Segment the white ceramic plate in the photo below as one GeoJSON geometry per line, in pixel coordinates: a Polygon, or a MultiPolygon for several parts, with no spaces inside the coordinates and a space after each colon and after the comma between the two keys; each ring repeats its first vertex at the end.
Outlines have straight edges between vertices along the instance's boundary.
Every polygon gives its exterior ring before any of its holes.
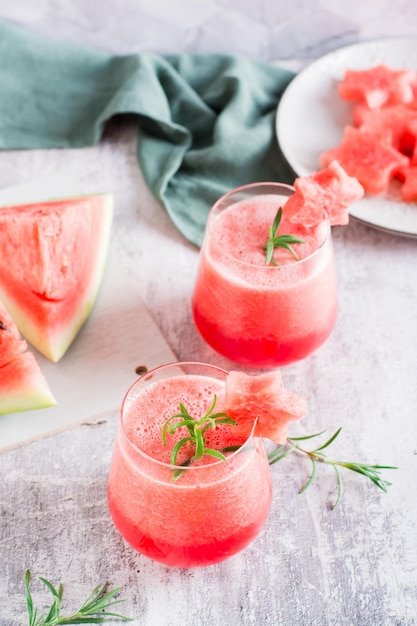
{"type": "MultiPolygon", "coordinates": [[[[320,169],[319,158],[320,153],[340,143],[345,125],[350,124],[353,104],[342,101],[338,95],[336,85],[343,77],[346,69],[364,69],[383,63],[395,69],[412,68],[417,69],[417,38],[386,38],[341,48],[322,57],[308,66],[295,77],[284,93],[277,111],[276,122],[276,131],[281,151],[297,176],[307,176],[320,169]]],[[[389,193],[376,196],[367,196],[352,206],[350,210],[350,215],[374,227],[410,237],[417,237],[417,203],[405,203],[400,200],[400,186],[394,186],[389,193]]]]}

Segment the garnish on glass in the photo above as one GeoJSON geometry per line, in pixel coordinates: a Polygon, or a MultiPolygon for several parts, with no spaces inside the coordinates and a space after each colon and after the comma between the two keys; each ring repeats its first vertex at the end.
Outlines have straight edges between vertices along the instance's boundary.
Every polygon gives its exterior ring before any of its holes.
{"type": "MultiPolygon", "coordinates": [[[[194,449],[194,454],[181,464],[184,468],[194,461],[201,459],[204,455],[208,455],[220,460],[227,460],[223,452],[232,451],[232,448],[223,449],[222,451],[206,447],[206,434],[209,429],[215,429],[218,424],[236,425],[236,422],[223,412],[213,412],[217,401],[215,394],[211,406],[201,419],[196,419],[190,415],[184,404],[180,403],[179,406],[180,412],[167,419],[162,428],[162,441],[165,446],[167,443],[167,434],[173,434],[178,428],[185,427],[188,431],[188,435],[177,442],[172,451],[170,461],[173,466],[178,465],[178,455],[181,449],[185,446],[192,445],[194,449]]],[[[173,473],[172,481],[177,480],[184,470],[180,469],[176,469],[173,473]]],[[[233,446],[233,450],[237,449],[233,446]]]]}
{"type": "MultiPolygon", "coordinates": [[[[324,435],[325,431],[301,437],[288,437],[286,443],[281,445],[267,456],[270,465],[282,460],[294,452],[308,457],[312,464],[312,471],[310,477],[298,493],[304,493],[316,478],[318,462],[329,465],[334,469],[337,478],[338,492],[336,500],[331,508],[335,509],[341,500],[343,492],[343,485],[340,468],[344,468],[358,473],[368,478],[383,491],[387,493],[387,487],[392,484],[381,477],[380,471],[384,469],[399,469],[395,466],[383,465],[373,465],[359,462],[339,461],[328,458],[323,451],[333,443],[343,428],[339,428],[326,442],[311,450],[307,450],[298,443],[324,435]]],[[[194,419],[183,404],[179,404],[180,412],[167,419],[162,428],[162,441],[165,446],[167,442],[167,434],[173,434],[177,429],[186,426],[190,435],[181,439],[174,447],[171,454],[171,464],[174,466],[178,465],[178,453],[185,445],[192,444],[195,451],[193,455],[181,463],[181,467],[186,467],[195,460],[200,459],[206,454],[221,460],[226,460],[225,452],[233,452],[239,449],[240,445],[231,446],[218,450],[206,447],[206,433],[209,428],[215,429],[217,424],[237,425],[236,421],[223,412],[213,413],[217,399],[215,394],[213,401],[209,409],[203,417],[199,420],[194,419]]],[[[185,470],[179,467],[173,471],[172,481],[177,480],[185,470]]]]}
{"type": "Polygon", "coordinates": [[[276,214],[272,225],[269,229],[269,237],[264,246],[263,249],[265,253],[265,264],[268,265],[272,263],[274,265],[279,265],[273,258],[274,249],[279,247],[287,249],[292,254],[296,260],[299,260],[299,256],[292,246],[295,244],[301,244],[305,243],[305,240],[289,234],[283,234],[277,235],[278,230],[282,219],[282,208],[280,207],[276,214]]]}
{"type": "Polygon", "coordinates": [[[124,600],[115,600],[114,597],[120,591],[119,587],[107,592],[107,582],[94,588],[92,592],[75,613],[67,616],[61,616],[61,610],[63,591],[63,587],[60,582],[56,589],[47,579],[40,577],[39,579],[50,591],[54,599],[48,613],[39,613],[38,609],[34,607],[32,595],[30,589],[30,583],[31,577],[30,570],[26,570],[25,577],[26,603],[29,621],[29,626],[53,626],[75,624],[84,624],[103,623],[115,618],[125,621],[134,621],[130,618],[107,610],[117,604],[124,602],[124,600]]]}
{"type": "Polygon", "coordinates": [[[391,483],[383,479],[380,474],[380,470],[385,469],[398,469],[398,467],[382,465],[371,465],[363,463],[331,460],[322,451],[332,443],[341,432],[340,427],[327,441],[318,447],[312,450],[307,450],[300,446],[298,442],[309,440],[322,435],[325,431],[320,432],[315,434],[301,437],[294,437],[288,438],[286,443],[280,446],[274,451],[268,455],[269,463],[272,464],[283,459],[293,452],[306,455],[310,458],[312,465],[312,471],[310,477],[298,493],[303,493],[313,482],[317,473],[317,464],[320,462],[332,466],[336,473],[338,488],[338,492],[336,500],[331,509],[336,508],[340,501],[343,493],[343,484],[339,468],[345,468],[356,472],[368,478],[378,487],[383,491],[387,493],[387,488],[391,483]]]}

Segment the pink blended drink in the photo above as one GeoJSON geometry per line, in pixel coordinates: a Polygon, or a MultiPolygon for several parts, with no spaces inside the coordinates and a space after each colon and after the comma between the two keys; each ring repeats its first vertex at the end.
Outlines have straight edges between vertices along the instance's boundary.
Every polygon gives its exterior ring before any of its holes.
{"type": "Polygon", "coordinates": [[[199,460],[186,465],[193,453],[192,447],[183,446],[177,462],[183,472],[174,480],[175,467],[170,464],[170,456],[173,446],[189,433],[184,426],[179,429],[163,444],[161,434],[164,422],[179,411],[179,403],[183,403],[195,419],[201,418],[210,407],[215,393],[218,399],[215,411],[221,411],[222,400],[227,372],[209,365],[193,363],[179,363],[160,367],[140,378],[127,393],[121,411],[121,419],[108,481],[108,503],[113,520],[121,535],[138,551],[150,558],[172,566],[189,567],[207,565],[226,559],[246,547],[260,531],[269,513],[272,492],[268,459],[261,439],[251,436],[243,442],[233,437],[233,426],[219,425],[213,430],[208,430],[207,445],[224,452],[227,460],[221,460],[205,455],[199,460]],[[226,448],[236,445],[242,446],[236,451],[227,453],[226,448]]]}
{"type": "Polygon", "coordinates": [[[248,366],[266,368],[285,365],[308,356],[322,344],[332,331],[337,315],[337,286],[330,227],[327,217],[317,226],[310,228],[288,222],[285,215],[285,202],[293,192],[293,187],[276,183],[257,183],[242,187],[222,197],[210,211],[192,302],[192,311],[197,328],[203,337],[215,350],[234,361],[248,366]],[[291,234],[305,241],[292,246],[298,256],[298,261],[286,248],[275,248],[274,253],[274,264],[266,265],[264,246],[279,206],[283,209],[278,234],[291,234]]]}

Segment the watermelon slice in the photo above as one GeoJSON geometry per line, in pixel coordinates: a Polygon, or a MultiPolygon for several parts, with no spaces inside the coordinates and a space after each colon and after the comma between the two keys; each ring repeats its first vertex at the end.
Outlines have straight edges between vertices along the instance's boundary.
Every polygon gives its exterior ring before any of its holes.
{"type": "Polygon", "coordinates": [[[63,356],[88,316],[95,301],[100,286],[109,244],[113,211],[113,197],[109,194],[93,195],[26,205],[0,208],[0,256],[2,263],[2,270],[0,274],[0,296],[23,336],[46,357],[55,362],[63,356]]]}
{"type": "Polygon", "coordinates": [[[309,176],[297,178],[294,182],[295,193],[287,200],[284,206],[285,215],[291,222],[302,224],[306,227],[311,227],[320,223],[323,219],[323,213],[326,212],[329,216],[331,225],[346,225],[349,220],[348,208],[356,201],[360,199],[364,194],[363,188],[356,179],[348,175],[337,161],[332,161],[326,168],[309,176]]]}
{"type": "Polygon", "coordinates": [[[0,414],[43,408],[55,405],[56,402],[33,354],[27,350],[27,344],[22,338],[14,322],[0,301],[0,414]]]}
{"type": "Polygon", "coordinates": [[[383,64],[363,70],[346,70],[343,81],[338,84],[338,91],[341,98],[350,101],[364,102],[371,109],[377,109],[387,104],[402,103],[409,103],[413,101],[414,97],[414,93],[413,89],[417,82],[417,75],[416,71],[409,69],[399,70],[395,70],[383,64]]]}
{"type": "Polygon", "coordinates": [[[260,436],[281,444],[286,442],[288,422],[304,417],[307,409],[306,401],[303,397],[285,389],[279,371],[269,372],[255,376],[251,376],[241,372],[231,371],[228,375],[225,388],[224,412],[238,423],[233,429],[233,435],[249,437],[256,419],[255,435],[260,436]]]}
{"type": "Polygon", "coordinates": [[[402,154],[388,143],[375,134],[348,125],[344,131],[342,142],[336,147],[324,152],[320,156],[320,162],[322,166],[328,165],[332,160],[336,159],[347,173],[358,180],[367,192],[374,195],[387,191],[390,180],[394,175],[396,170],[409,164],[409,158],[402,154]]]}

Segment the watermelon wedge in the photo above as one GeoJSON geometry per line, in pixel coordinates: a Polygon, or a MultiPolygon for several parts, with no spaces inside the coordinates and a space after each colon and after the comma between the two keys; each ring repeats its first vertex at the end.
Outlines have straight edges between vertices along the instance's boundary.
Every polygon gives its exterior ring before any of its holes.
{"type": "Polygon", "coordinates": [[[27,344],[22,338],[14,322],[0,301],[0,414],[37,409],[51,406],[57,404],[33,354],[27,350],[27,344]]]}
{"type": "Polygon", "coordinates": [[[236,421],[237,425],[233,427],[233,432],[237,437],[242,436],[249,437],[256,419],[255,435],[260,436],[281,444],[286,442],[288,423],[304,416],[307,410],[306,400],[301,396],[284,388],[281,376],[279,371],[275,371],[253,376],[238,371],[230,371],[226,380],[224,406],[224,412],[230,417],[236,421]]]}
{"type": "Polygon", "coordinates": [[[113,197],[108,193],[45,202],[28,205],[0,207],[0,256],[2,263],[2,270],[0,274],[0,297],[24,337],[45,356],[54,362],[58,361],[65,353],[89,315],[99,290],[106,260],[110,236],[113,213],[113,197]]]}
{"type": "Polygon", "coordinates": [[[363,70],[347,70],[342,81],[338,85],[339,94],[342,99],[350,101],[364,102],[371,109],[377,109],[387,104],[402,103],[409,103],[413,101],[414,95],[413,89],[417,82],[417,75],[416,71],[409,69],[396,70],[391,68],[384,64],[383,64],[363,70]]]}
{"type": "Polygon", "coordinates": [[[349,207],[364,195],[364,190],[360,183],[355,178],[348,175],[338,162],[334,160],[323,169],[311,175],[298,178],[294,181],[295,193],[289,197],[284,206],[285,215],[290,222],[302,224],[306,227],[312,227],[323,221],[323,214],[328,213],[331,225],[346,225],[349,220],[349,207]]]}

